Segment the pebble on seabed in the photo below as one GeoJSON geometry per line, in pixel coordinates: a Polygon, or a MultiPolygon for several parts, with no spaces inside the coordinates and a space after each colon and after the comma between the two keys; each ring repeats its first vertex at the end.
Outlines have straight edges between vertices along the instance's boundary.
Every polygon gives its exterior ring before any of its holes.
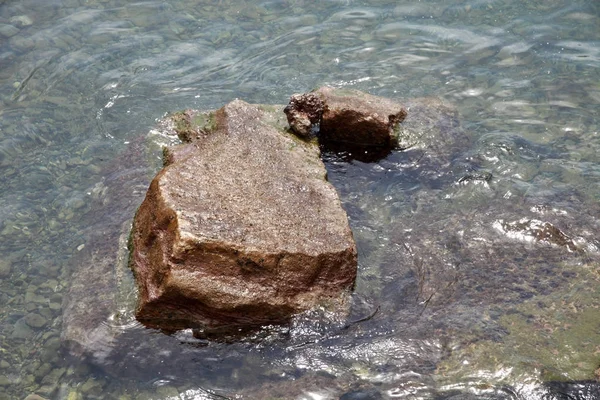
{"type": "Polygon", "coordinates": [[[47,399],[36,394],[30,394],[23,400],[47,400],[47,399]]]}
{"type": "Polygon", "coordinates": [[[10,261],[6,260],[0,260],[0,279],[1,279],[9,277],[12,269],[12,265],[10,261]]]}
{"type": "Polygon", "coordinates": [[[46,325],[47,324],[47,320],[41,315],[36,313],[30,313],[25,316],[25,318],[24,316],[26,324],[33,328],[40,328],[46,325]]]}
{"type": "Polygon", "coordinates": [[[6,24],[0,24],[0,37],[9,38],[19,33],[19,29],[12,25],[6,24]]]}
{"type": "Polygon", "coordinates": [[[29,16],[25,15],[18,15],[20,16],[15,16],[11,18],[10,17],[10,22],[20,28],[26,27],[32,25],[33,23],[32,19],[29,16]]]}

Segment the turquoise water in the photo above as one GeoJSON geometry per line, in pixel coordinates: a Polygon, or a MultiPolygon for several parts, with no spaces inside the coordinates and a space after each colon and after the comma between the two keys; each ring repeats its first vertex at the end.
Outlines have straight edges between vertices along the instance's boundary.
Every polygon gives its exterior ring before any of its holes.
{"type": "Polygon", "coordinates": [[[80,399],[340,398],[431,398],[463,393],[494,398],[550,399],[553,382],[595,380],[600,366],[599,216],[600,182],[600,4],[595,1],[290,1],[141,1],[0,1],[0,398],[13,399],[36,393],[48,399],[80,399]],[[460,128],[441,127],[449,138],[425,158],[420,148],[394,153],[380,162],[368,164],[325,155],[330,176],[347,210],[360,253],[359,275],[348,320],[318,312],[297,317],[290,327],[273,327],[238,343],[198,342],[184,333],[171,337],[141,328],[131,317],[132,287],[128,274],[118,277],[121,307],[107,323],[121,334],[116,343],[101,341],[101,350],[90,359],[71,354],[60,341],[67,322],[66,306],[74,301],[93,309],[103,283],[89,279],[90,290],[78,292],[71,289],[79,271],[94,267],[91,255],[118,249],[118,237],[142,199],[151,176],[159,168],[162,137],[148,133],[167,112],[187,108],[214,109],[237,97],[253,103],[285,104],[291,95],[326,84],[354,88],[399,100],[437,96],[456,109],[460,128]],[[491,181],[467,178],[483,173],[491,173],[491,181]],[[367,321],[349,325],[378,309],[367,321]]]}

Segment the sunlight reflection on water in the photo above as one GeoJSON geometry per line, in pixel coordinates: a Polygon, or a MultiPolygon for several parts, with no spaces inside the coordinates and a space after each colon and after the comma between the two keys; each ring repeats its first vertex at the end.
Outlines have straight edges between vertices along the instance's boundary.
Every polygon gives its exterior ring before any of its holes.
{"type": "Polygon", "coordinates": [[[495,398],[544,398],[544,381],[596,379],[598,335],[598,243],[600,125],[597,112],[600,102],[598,6],[588,1],[355,2],[351,1],[196,2],[30,1],[0,3],[0,303],[1,395],[16,397],[36,392],[50,399],[77,395],[86,398],[250,398],[336,398],[367,393],[384,398],[430,398],[458,391],[495,398]],[[93,247],[99,254],[112,248],[101,239],[115,240],[141,200],[152,174],[160,164],[160,146],[174,141],[158,135],[154,125],[166,112],[187,108],[213,109],[237,97],[253,103],[286,103],[290,95],[324,85],[356,88],[400,100],[437,95],[456,108],[458,117],[435,117],[422,125],[443,133],[430,148],[408,147],[375,164],[326,157],[330,177],[347,210],[360,253],[359,275],[349,321],[381,309],[371,320],[347,327],[339,318],[317,313],[299,317],[291,328],[271,328],[239,343],[215,343],[194,339],[183,332],[169,337],[142,329],[131,317],[131,280],[123,280],[121,306],[104,327],[114,335],[97,338],[106,364],[102,373],[83,359],[64,360],[59,350],[63,302],[82,255],[93,247]],[[111,348],[121,333],[125,336],[122,347],[111,348]]]}

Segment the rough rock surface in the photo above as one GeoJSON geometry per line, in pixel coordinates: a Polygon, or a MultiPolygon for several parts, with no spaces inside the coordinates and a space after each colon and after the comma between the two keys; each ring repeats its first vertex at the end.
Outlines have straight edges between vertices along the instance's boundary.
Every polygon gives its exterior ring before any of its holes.
{"type": "Polygon", "coordinates": [[[284,110],[286,114],[290,127],[295,134],[301,138],[310,139],[313,133],[313,127],[320,124],[322,118],[324,105],[320,96],[314,93],[308,93],[306,94],[297,94],[292,96],[288,105],[284,110]]]}
{"type": "Polygon", "coordinates": [[[273,110],[235,100],[201,121],[203,128],[185,127],[198,116],[188,115],[178,127],[188,131],[182,136],[194,138],[190,143],[166,151],[166,166],[152,181],[146,197],[135,217],[131,238],[132,252],[131,263],[139,288],[139,300],[136,316],[144,324],[165,329],[199,328],[218,329],[223,327],[256,325],[285,320],[293,313],[313,307],[327,299],[335,299],[355,281],[357,262],[356,248],[347,220],[336,192],[326,179],[326,172],[316,145],[305,142],[285,132],[284,124],[273,110]]]}
{"type": "Polygon", "coordinates": [[[310,93],[292,96],[290,103],[285,110],[290,126],[294,132],[300,136],[305,137],[309,135],[311,126],[319,125],[319,140],[327,142],[341,142],[358,146],[391,148],[398,144],[398,127],[407,115],[407,110],[400,105],[388,99],[367,94],[359,91],[346,89],[342,90],[329,87],[322,87],[310,93]]]}

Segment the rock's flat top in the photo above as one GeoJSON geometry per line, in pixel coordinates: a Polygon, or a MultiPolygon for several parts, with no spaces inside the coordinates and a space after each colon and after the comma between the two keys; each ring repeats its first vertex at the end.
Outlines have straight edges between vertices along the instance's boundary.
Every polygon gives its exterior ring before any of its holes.
{"type": "Polygon", "coordinates": [[[182,162],[177,162],[167,167],[157,178],[166,202],[177,212],[180,234],[190,240],[222,241],[264,251],[276,248],[283,251],[308,253],[337,251],[349,245],[349,239],[344,231],[347,227],[346,216],[340,212],[340,203],[334,188],[326,183],[326,172],[320,160],[318,147],[304,142],[264,124],[260,110],[241,101],[233,101],[222,111],[228,114],[220,129],[195,144],[196,150],[182,162]]]}

